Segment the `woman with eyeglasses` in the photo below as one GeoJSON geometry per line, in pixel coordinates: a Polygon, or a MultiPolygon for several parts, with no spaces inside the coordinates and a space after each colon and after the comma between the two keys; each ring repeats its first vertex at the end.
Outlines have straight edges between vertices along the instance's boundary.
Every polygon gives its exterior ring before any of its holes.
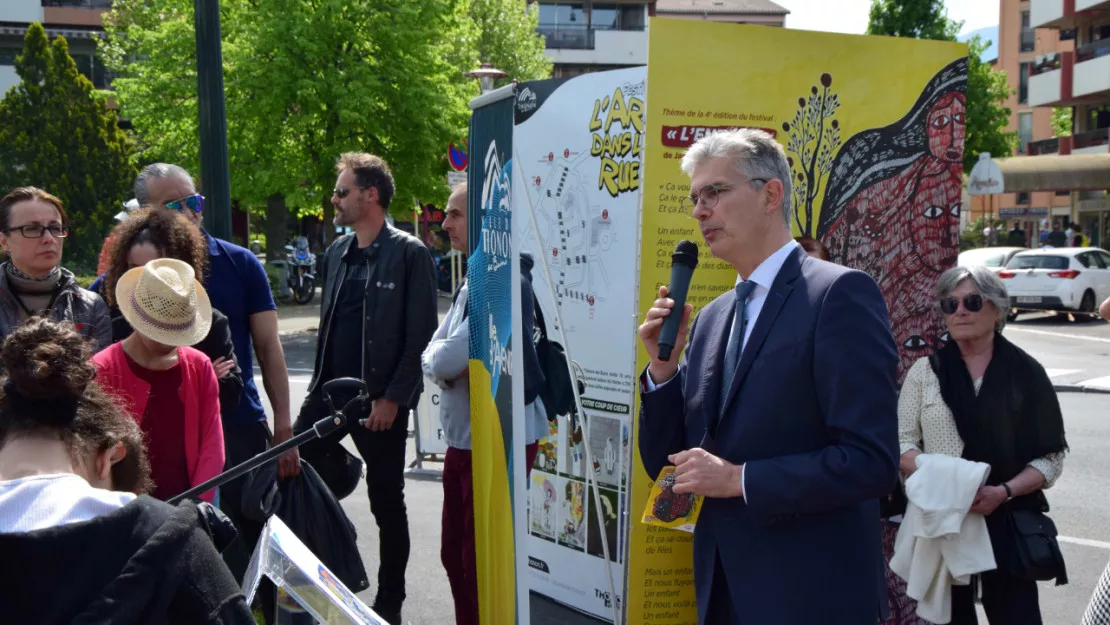
{"type": "Polygon", "coordinates": [[[43,316],[59,321],[71,321],[81,334],[95,341],[94,350],[99,351],[112,343],[112,335],[108,307],[99,296],[80,287],[72,273],[61,266],[63,243],[69,232],[68,219],[61,200],[37,187],[20,187],[0,199],[0,246],[9,258],[0,267],[0,339],[9,335],[15,327],[32,317],[43,316]]]}
{"type": "Polygon", "coordinates": [[[921,454],[943,454],[990,465],[985,485],[980,487],[967,512],[984,515],[997,568],[977,575],[977,584],[951,586],[951,624],[976,623],[975,587],[981,588],[982,606],[991,625],[1030,625],[1042,623],[1035,580],[1056,579],[1058,584],[1067,582],[1062,559],[1040,563],[1055,576],[1029,568],[1027,539],[1050,542],[1026,533],[1029,526],[1046,527],[1048,503],[1044,493],[1061,475],[1067,446],[1061,410],[1050,378],[1038,362],[1001,335],[1010,301],[1005,286],[995,274],[985,267],[958,267],[941,274],[937,284],[937,302],[946,322],[948,341],[932,356],[917,360],[907,374],[899,399],[900,470],[905,478],[916,472],[921,454]]]}

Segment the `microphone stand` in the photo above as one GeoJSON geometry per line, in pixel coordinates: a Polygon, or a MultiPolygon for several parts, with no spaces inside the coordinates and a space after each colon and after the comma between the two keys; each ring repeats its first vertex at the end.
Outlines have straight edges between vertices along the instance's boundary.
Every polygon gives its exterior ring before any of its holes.
{"type": "Polygon", "coordinates": [[[323,384],[323,395],[332,414],[319,420],[308,430],[238,465],[180,494],[166,500],[168,504],[175,505],[186,498],[195,498],[202,494],[238,478],[263,465],[272,461],[285,452],[317,438],[323,438],[343,428],[346,423],[346,417],[343,412],[355,402],[363,401],[370,396],[365,381],[353,378],[339,378],[323,384]],[[335,410],[329,391],[347,387],[355,387],[360,393],[345,405],[342,412],[335,410]]]}

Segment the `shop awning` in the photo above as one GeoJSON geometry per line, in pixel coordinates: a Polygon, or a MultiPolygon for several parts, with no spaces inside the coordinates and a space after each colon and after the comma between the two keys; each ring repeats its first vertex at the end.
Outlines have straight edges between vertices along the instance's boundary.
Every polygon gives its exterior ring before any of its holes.
{"type": "Polygon", "coordinates": [[[1004,189],[1006,193],[1043,191],[1075,191],[1110,190],[1110,153],[1104,154],[1041,155],[994,159],[1004,178],[1004,189]]]}

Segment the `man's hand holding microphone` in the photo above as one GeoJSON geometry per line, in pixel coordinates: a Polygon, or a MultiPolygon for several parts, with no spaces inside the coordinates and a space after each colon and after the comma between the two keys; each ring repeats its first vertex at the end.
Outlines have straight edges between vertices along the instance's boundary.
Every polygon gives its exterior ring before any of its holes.
{"type": "MultiPolygon", "coordinates": [[[[679,370],[679,359],[686,345],[693,306],[685,302],[693,272],[697,265],[698,247],[690,241],[681,241],[672,257],[672,270],[670,286],[661,286],[656,299],[638,330],[639,336],[650,358],[648,372],[651,382],[657,386],[671,381],[679,370]],[[671,314],[680,309],[681,314],[671,314]]],[[[719,498],[742,496],[742,466],[734,465],[700,448],[694,448],[669,456],[669,461],[675,464],[675,483],[673,489],[676,494],[690,493],[719,498]]]]}

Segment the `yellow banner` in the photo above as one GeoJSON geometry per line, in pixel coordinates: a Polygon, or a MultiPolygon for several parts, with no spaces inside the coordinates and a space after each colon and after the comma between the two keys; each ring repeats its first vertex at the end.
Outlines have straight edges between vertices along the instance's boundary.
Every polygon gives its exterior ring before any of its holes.
{"type": "MultiPolygon", "coordinates": [[[[733,285],[737,277],[734,268],[710,256],[695,222],[679,213],[679,199],[689,194],[689,180],[678,167],[686,148],[706,133],[726,128],[755,127],[771,132],[788,152],[794,176],[795,232],[822,240],[836,262],[870,271],[884,289],[905,363],[919,356],[915,336],[928,347],[942,340],[940,321],[918,309],[923,297],[928,301],[937,275],[953,262],[957,252],[967,46],[953,43],[845,35],[675,19],[650,20],[639,309],[641,320],[670,274],[670,256],[677,242],[687,238],[702,246],[701,260],[687,299],[697,310],[733,285]],[[913,248],[913,255],[873,254],[900,246],[913,248]]],[[[628,624],[697,624],[692,567],[692,535],[647,525],[633,518],[629,542],[628,624]]],[[[636,452],[630,510],[643,510],[652,485],[636,452]]],[[[647,366],[647,354],[638,343],[638,374],[647,366]]]]}

